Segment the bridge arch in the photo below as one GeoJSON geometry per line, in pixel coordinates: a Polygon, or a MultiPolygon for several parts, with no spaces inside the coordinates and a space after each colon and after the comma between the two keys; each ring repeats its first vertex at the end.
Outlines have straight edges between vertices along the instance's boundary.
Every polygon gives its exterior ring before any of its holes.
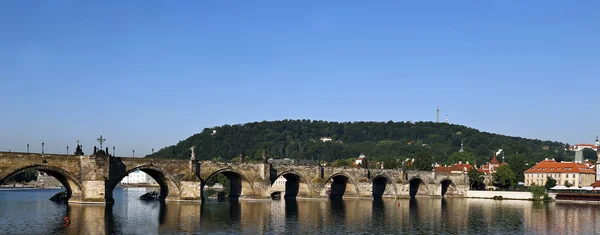
{"type": "Polygon", "coordinates": [[[38,171],[43,172],[55,178],[65,187],[69,201],[80,201],[83,197],[83,187],[81,183],[75,175],[65,170],[58,167],[43,165],[39,165],[31,165],[8,171],[8,175],[0,176],[0,184],[8,178],[13,176],[25,170],[34,169],[38,171]]]}
{"type": "Polygon", "coordinates": [[[177,198],[180,194],[180,190],[178,182],[175,177],[161,169],[156,167],[152,164],[147,164],[134,167],[128,170],[111,181],[107,181],[105,197],[107,202],[111,202],[114,201],[113,195],[113,191],[116,186],[120,183],[123,178],[134,172],[138,170],[144,172],[150,176],[159,184],[160,188],[159,196],[159,200],[168,200],[168,198],[177,198]]]}
{"type": "Polygon", "coordinates": [[[454,196],[459,194],[458,189],[455,183],[449,178],[445,178],[440,181],[441,189],[441,196],[443,197],[447,195],[450,196],[454,196]]]}
{"type": "Polygon", "coordinates": [[[392,177],[389,176],[385,174],[380,174],[373,177],[371,182],[372,184],[372,193],[374,198],[382,198],[385,193],[390,194],[397,195],[397,189],[392,177]]]}
{"type": "Polygon", "coordinates": [[[347,174],[342,172],[338,172],[330,176],[325,182],[325,195],[327,195],[331,198],[341,198],[345,195],[352,195],[357,196],[359,195],[359,191],[357,186],[353,179],[347,174]]]}
{"type": "MultiPolygon", "coordinates": [[[[228,178],[230,183],[230,187],[229,198],[232,199],[237,199],[241,196],[251,196],[255,195],[254,191],[254,187],[252,181],[246,176],[240,172],[234,169],[230,168],[224,168],[216,171],[211,174],[205,179],[201,179],[202,183],[201,190],[203,190],[206,184],[211,178],[215,177],[220,174],[221,174],[228,178]]],[[[204,200],[204,196],[202,199],[204,200]]]]}
{"type": "Polygon", "coordinates": [[[426,183],[418,176],[413,176],[415,177],[411,177],[408,181],[409,185],[409,194],[412,199],[418,195],[428,195],[430,194],[429,189],[426,183]]]}
{"type": "Polygon", "coordinates": [[[275,181],[269,182],[271,183],[269,192],[273,192],[277,191],[278,186],[273,184],[281,177],[284,177],[286,180],[284,188],[285,194],[285,198],[294,198],[298,196],[303,196],[308,197],[312,196],[312,189],[310,183],[299,173],[293,170],[289,170],[281,173],[276,176],[275,181]]]}

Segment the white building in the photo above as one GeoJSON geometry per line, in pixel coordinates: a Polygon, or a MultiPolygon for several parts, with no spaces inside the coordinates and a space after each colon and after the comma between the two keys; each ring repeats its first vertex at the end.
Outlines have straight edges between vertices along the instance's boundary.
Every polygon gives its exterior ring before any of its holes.
{"type": "Polygon", "coordinates": [[[355,160],[355,164],[358,165],[362,164],[363,163],[363,159],[364,159],[367,157],[363,154],[362,154],[355,160]]]}
{"type": "Polygon", "coordinates": [[[278,191],[285,192],[285,188],[287,180],[285,177],[281,176],[280,177],[276,179],[272,186],[272,191],[278,191]]]}
{"type": "Polygon", "coordinates": [[[328,142],[332,141],[332,138],[330,137],[322,137],[319,139],[323,142],[328,142]]]}
{"type": "Polygon", "coordinates": [[[139,170],[136,170],[125,177],[121,180],[121,184],[156,184],[156,182],[152,177],[145,173],[139,170]]]}

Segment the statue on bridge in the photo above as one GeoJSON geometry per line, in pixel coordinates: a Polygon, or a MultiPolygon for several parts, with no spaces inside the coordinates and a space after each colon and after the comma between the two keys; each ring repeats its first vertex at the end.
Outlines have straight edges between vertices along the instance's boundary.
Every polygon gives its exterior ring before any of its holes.
{"type": "Polygon", "coordinates": [[[195,160],[195,150],[194,150],[196,146],[195,145],[190,148],[191,152],[191,156],[190,159],[191,161],[195,160]]]}
{"type": "Polygon", "coordinates": [[[77,144],[76,150],[74,154],[76,156],[80,156],[84,155],[84,151],[83,153],[81,145],[77,144]]]}

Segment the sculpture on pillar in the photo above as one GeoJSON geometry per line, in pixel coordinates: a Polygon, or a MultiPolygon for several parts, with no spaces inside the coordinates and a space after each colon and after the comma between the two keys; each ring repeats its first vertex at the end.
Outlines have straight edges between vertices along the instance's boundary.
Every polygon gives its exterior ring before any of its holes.
{"type": "Polygon", "coordinates": [[[191,152],[191,155],[190,160],[193,160],[191,161],[195,160],[195,150],[194,150],[196,146],[195,145],[190,148],[191,152]]]}
{"type": "Polygon", "coordinates": [[[190,146],[191,154],[191,155],[189,163],[189,171],[190,173],[194,173],[193,162],[195,162],[195,145],[191,147],[190,146]]]}
{"type": "Polygon", "coordinates": [[[76,156],[80,156],[84,155],[84,151],[83,153],[81,145],[78,144],[76,148],[76,150],[74,154],[76,156]]]}
{"type": "Polygon", "coordinates": [[[264,164],[268,163],[267,157],[267,153],[266,150],[264,150],[262,155],[262,159],[264,164]]]}
{"type": "Polygon", "coordinates": [[[93,154],[95,155],[97,151],[97,147],[95,145],[94,147],[93,154]]]}
{"type": "Polygon", "coordinates": [[[244,161],[243,152],[240,152],[239,157],[240,163],[243,163],[244,161]]]}

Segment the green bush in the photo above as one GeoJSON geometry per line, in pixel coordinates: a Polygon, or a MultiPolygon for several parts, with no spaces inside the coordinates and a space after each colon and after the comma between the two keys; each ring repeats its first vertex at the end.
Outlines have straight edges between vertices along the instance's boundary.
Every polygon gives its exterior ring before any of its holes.
{"type": "Polygon", "coordinates": [[[572,182],[571,184],[570,181],[566,180],[564,184],[565,187],[569,188],[573,186],[572,182]]]}
{"type": "Polygon", "coordinates": [[[534,200],[538,201],[543,199],[541,198],[547,196],[546,192],[546,188],[543,186],[531,186],[530,189],[531,194],[532,192],[533,200],[534,200]]]}

